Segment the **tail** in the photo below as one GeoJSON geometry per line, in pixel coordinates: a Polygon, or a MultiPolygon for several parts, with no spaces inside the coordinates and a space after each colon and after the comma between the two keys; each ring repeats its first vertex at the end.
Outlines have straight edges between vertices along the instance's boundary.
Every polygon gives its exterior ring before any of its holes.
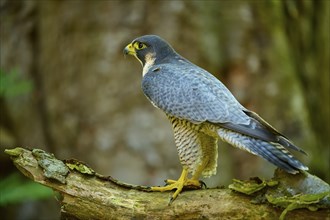
{"type": "Polygon", "coordinates": [[[298,160],[287,150],[281,145],[277,143],[269,142],[254,138],[223,128],[219,128],[218,133],[221,139],[226,142],[234,146],[247,151],[255,155],[259,156],[280,168],[290,173],[294,174],[299,172],[299,170],[308,170],[308,167],[303,164],[298,160]]]}

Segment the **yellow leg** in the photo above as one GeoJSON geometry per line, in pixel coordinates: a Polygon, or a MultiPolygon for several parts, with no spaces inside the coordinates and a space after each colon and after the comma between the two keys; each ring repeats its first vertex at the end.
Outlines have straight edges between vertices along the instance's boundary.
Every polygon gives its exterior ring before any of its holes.
{"type": "Polygon", "coordinates": [[[201,184],[198,179],[193,179],[195,178],[189,179],[188,178],[188,173],[187,169],[184,168],[179,179],[177,181],[173,180],[166,180],[166,182],[168,185],[160,187],[151,187],[151,190],[154,191],[164,192],[165,191],[172,191],[170,190],[176,189],[175,193],[172,196],[169,204],[171,204],[177,197],[180,193],[184,187],[191,188],[201,188],[201,184]]]}

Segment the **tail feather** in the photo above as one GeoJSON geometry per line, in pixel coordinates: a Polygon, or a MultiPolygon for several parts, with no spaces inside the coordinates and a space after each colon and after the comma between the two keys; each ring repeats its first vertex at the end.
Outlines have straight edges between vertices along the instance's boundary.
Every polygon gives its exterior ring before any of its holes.
{"type": "Polygon", "coordinates": [[[308,168],[295,158],[291,153],[278,143],[268,142],[254,138],[226,129],[221,128],[217,130],[220,137],[223,141],[227,142],[234,146],[247,151],[253,154],[257,155],[261,157],[282,169],[290,173],[296,173],[300,170],[308,170],[308,168]]]}

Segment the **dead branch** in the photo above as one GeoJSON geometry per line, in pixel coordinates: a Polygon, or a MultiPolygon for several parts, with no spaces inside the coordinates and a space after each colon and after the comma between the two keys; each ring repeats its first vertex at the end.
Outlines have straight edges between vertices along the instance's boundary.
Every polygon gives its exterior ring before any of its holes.
{"type": "MultiPolygon", "coordinates": [[[[4,151],[10,155],[16,167],[26,176],[34,181],[51,188],[61,194],[61,207],[62,219],[279,219],[283,209],[274,206],[268,203],[258,204],[251,203],[251,197],[240,193],[234,192],[228,189],[211,189],[187,191],[181,193],[175,202],[168,207],[168,203],[171,193],[146,192],[148,187],[133,186],[128,184],[124,184],[110,177],[105,177],[96,173],[90,168],[82,163],[73,160],[63,161],[58,160],[52,155],[39,150],[31,150],[19,148],[4,151]]],[[[300,209],[289,212],[285,219],[329,219],[329,209],[321,209],[313,212],[306,209],[300,209]]]]}

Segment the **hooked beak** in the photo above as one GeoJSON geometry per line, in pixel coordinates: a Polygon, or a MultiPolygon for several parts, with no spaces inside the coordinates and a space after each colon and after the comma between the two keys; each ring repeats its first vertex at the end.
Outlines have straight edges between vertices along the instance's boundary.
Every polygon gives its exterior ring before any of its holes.
{"type": "Polygon", "coordinates": [[[133,46],[131,42],[130,44],[129,44],[124,48],[123,53],[126,55],[131,55],[135,56],[136,54],[135,48],[133,46]]]}

